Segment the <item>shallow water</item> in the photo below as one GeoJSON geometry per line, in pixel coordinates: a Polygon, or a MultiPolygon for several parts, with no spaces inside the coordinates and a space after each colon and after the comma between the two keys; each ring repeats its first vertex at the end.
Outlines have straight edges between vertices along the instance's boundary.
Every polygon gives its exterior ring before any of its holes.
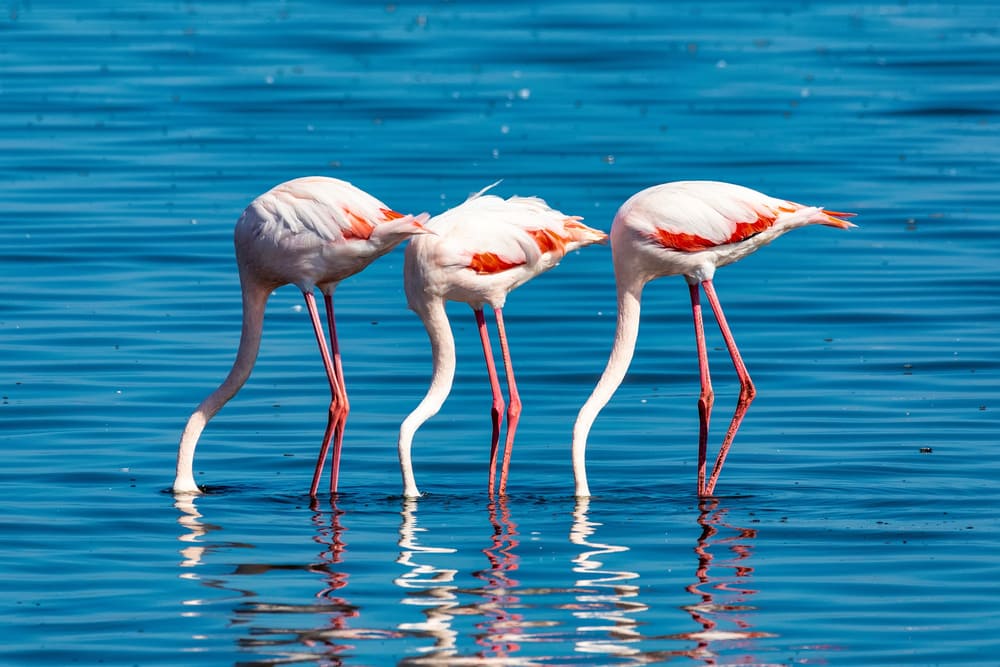
{"type": "MultiPolygon", "coordinates": [[[[1000,647],[998,476],[1000,242],[996,234],[1000,36],[988,3],[376,3],[332,9],[299,2],[115,3],[8,2],[0,19],[0,443],[4,447],[0,608],[3,664],[407,664],[992,664],[1000,647]],[[534,194],[606,231],[619,203],[648,184],[690,178],[729,180],[795,200],[859,213],[857,230],[813,228],[796,232],[719,274],[715,283],[758,390],[712,501],[695,498],[697,367],[686,291],[680,279],[657,281],[646,290],[639,347],[628,378],[594,426],[588,449],[591,501],[574,500],[568,448],[572,422],[606,361],[616,314],[609,250],[588,247],[512,295],[505,311],[524,409],[513,458],[509,498],[491,504],[486,494],[489,397],[473,316],[463,304],[449,306],[459,350],[455,388],[441,413],[421,428],[413,448],[421,500],[402,501],[395,448],[398,425],[425,392],[431,364],[425,333],[403,298],[398,249],[337,290],[338,324],[351,403],[338,498],[306,496],[329,393],[298,291],[283,287],[270,300],[260,359],[246,388],[207,426],[195,470],[210,492],[191,501],[168,494],[179,432],[192,408],[225,377],[239,336],[240,302],[231,238],[233,222],[251,198],[278,182],[308,173],[348,179],[400,210],[439,212],[499,178],[498,194],[534,194]]],[[[738,390],[720,337],[709,319],[717,444],[738,390]]]]}

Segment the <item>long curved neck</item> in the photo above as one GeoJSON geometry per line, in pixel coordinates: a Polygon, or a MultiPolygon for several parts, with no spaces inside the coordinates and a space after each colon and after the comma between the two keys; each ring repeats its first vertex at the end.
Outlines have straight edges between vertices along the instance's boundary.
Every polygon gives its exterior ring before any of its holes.
{"type": "Polygon", "coordinates": [[[239,390],[247,380],[255,363],[260,344],[266,302],[271,290],[244,278],[242,282],[243,298],[243,316],[241,336],[236,358],[230,371],[223,383],[202,402],[189,418],[181,437],[177,455],[176,474],[172,490],[176,493],[199,493],[193,474],[193,457],[199,438],[206,424],[239,390]]]}
{"type": "Polygon", "coordinates": [[[443,300],[435,299],[424,305],[418,313],[426,327],[431,343],[433,362],[432,376],[430,386],[424,398],[401,424],[398,443],[399,457],[405,497],[416,497],[420,495],[415,482],[410,455],[413,437],[421,425],[440,410],[452,387],[456,365],[455,343],[443,300]]]}
{"type": "Polygon", "coordinates": [[[590,496],[585,467],[585,453],[587,438],[594,420],[621,384],[632,360],[638,335],[641,297],[643,282],[638,282],[628,285],[618,284],[618,310],[615,337],[607,366],[590,396],[578,413],[573,432],[572,456],[575,484],[575,496],[580,497],[590,496]]]}

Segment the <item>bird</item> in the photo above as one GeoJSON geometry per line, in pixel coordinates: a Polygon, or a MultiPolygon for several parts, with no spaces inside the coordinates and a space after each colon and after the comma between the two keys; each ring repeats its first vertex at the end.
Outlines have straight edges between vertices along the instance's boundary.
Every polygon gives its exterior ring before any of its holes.
{"type": "Polygon", "coordinates": [[[620,207],[611,226],[610,239],[617,292],[617,323],[609,360],[592,393],[581,408],[573,427],[572,456],[576,497],[590,497],[585,464],[586,442],[593,422],[624,379],[633,356],[638,334],[642,290],[649,281],[664,276],[681,275],[688,284],[695,330],[701,388],[698,401],[699,435],[697,490],[700,497],[712,496],[732,442],[756,391],[724,315],[713,281],[716,269],[738,261],[793,229],[816,224],[845,229],[857,226],[845,219],[855,215],[778,199],[739,185],[714,181],[676,181],[653,186],[634,194],[620,207]],[[714,398],[710,379],[700,296],[703,289],[725,342],[741,386],[734,416],[724,437],[710,477],[706,480],[706,458],[709,421],[714,398]]]}
{"type": "Polygon", "coordinates": [[[334,444],[329,491],[336,493],[343,431],[349,408],[334,320],[333,291],[342,280],[357,273],[413,235],[428,233],[422,224],[430,218],[429,214],[403,215],[347,181],[323,176],[308,176],[281,183],[253,200],[235,224],[234,245],[242,292],[242,330],[236,358],[225,380],[190,414],[179,443],[173,492],[177,494],[200,494],[192,469],[196,444],[206,424],[244,385],[255,363],[260,344],[266,302],[274,289],[292,283],[302,290],[331,391],[328,419],[309,494],[315,498],[331,440],[334,444]],[[327,345],[314,294],[316,288],[323,294],[330,339],[327,345]]]}
{"type": "Polygon", "coordinates": [[[496,183],[470,196],[465,202],[432,218],[425,226],[436,234],[412,238],[404,253],[404,288],[409,308],[420,317],[428,333],[432,351],[432,377],[425,397],[401,424],[397,443],[405,497],[418,497],[420,493],[414,479],[410,454],[413,437],[420,426],[438,412],[450,392],[456,367],[455,343],[445,308],[445,301],[466,302],[473,310],[483,350],[492,393],[489,495],[494,496],[499,436],[506,406],[507,431],[499,484],[500,496],[505,494],[512,447],[521,412],[502,311],[510,291],[557,265],[568,252],[608,239],[605,233],[582,224],[580,216],[570,216],[552,208],[541,198],[513,196],[506,199],[487,193],[496,183]],[[508,402],[504,404],[483,310],[488,304],[494,313],[508,389],[508,402]]]}

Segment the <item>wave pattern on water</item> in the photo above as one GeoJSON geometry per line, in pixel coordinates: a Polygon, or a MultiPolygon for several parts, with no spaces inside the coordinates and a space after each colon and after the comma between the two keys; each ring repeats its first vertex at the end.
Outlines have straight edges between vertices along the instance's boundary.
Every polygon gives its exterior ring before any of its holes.
{"type": "MultiPolygon", "coordinates": [[[[997,209],[1000,39],[989,3],[505,2],[397,2],[333,8],[301,2],[121,3],[10,2],[0,16],[0,441],[4,447],[0,635],[10,664],[649,664],[985,664],[1000,647],[986,629],[1000,624],[990,585],[1000,577],[995,560],[1000,380],[997,209]],[[290,287],[271,296],[259,361],[247,386],[206,428],[195,469],[210,493],[191,502],[168,495],[178,435],[190,410],[226,376],[239,336],[240,304],[231,226],[251,198],[281,181],[310,173],[344,177],[403,211],[438,213],[500,178],[499,195],[534,194],[606,231],[620,202],[657,181],[706,178],[733,181],[790,199],[859,213],[856,230],[801,229],[720,273],[715,282],[759,393],[741,430],[713,501],[695,499],[698,373],[687,292],[680,278],[647,287],[639,345],[628,378],[594,425],[587,456],[594,500],[573,500],[568,449],[572,422],[606,362],[616,317],[609,248],[588,247],[510,296],[505,312],[524,408],[511,468],[511,498],[491,504],[486,497],[490,399],[473,314],[461,303],[448,306],[459,350],[453,395],[413,443],[420,501],[398,499],[397,426],[427,390],[431,351],[418,318],[406,309],[397,250],[337,289],[338,326],[351,402],[339,498],[310,505],[306,492],[329,394],[300,295],[290,287]]],[[[738,388],[720,335],[707,323],[716,398],[713,444],[733,408],[738,388]]]]}

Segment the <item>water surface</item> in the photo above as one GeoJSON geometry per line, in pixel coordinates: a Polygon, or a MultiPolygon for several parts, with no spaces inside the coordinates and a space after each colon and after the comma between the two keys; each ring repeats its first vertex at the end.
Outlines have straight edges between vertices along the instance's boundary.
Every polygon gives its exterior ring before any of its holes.
{"type": "MultiPolygon", "coordinates": [[[[997,204],[1000,37],[988,3],[506,2],[369,3],[333,8],[299,2],[117,3],[9,2],[0,19],[0,441],[4,448],[0,614],[4,664],[698,664],[991,664],[998,649],[998,418],[997,204]],[[298,291],[283,287],[270,300],[260,358],[249,384],[205,429],[195,471],[210,493],[192,500],[169,494],[177,439],[188,413],[229,371],[239,333],[239,288],[232,251],[232,224],[249,200],[278,182],[309,173],[348,179],[399,210],[439,212],[499,178],[498,194],[535,195],[605,231],[622,200],[655,182],[699,178],[733,181],[797,201],[859,213],[857,231],[813,228],[796,232],[719,274],[715,282],[758,392],[713,500],[695,498],[697,366],[686,290],[680,278],[658,281],[646,290],[639,346],[628,378],[594,426],[589,444],[590,502],[574,500],[568,448],[572,421],[606,362],[616,313],[609,249],[589,247],[512,295],[505,311],[524,410],[513,458],[509,498],[491,503],[486,493],[490,398],[472,313],[461,303],[449,306],[459,354],[455,387],[444,409],[418,432],[413,455],[423,499],[403,501],[395,456],[397,426],[425,392],[431,365],[426,335],[402,296],[400,248],[337,290],[338,324],[351,403],[338,498],[306,496],[329,393],[298,291]]],[[[717,443],[738,389],[719,334],[709,320],[717,443]]]]}

